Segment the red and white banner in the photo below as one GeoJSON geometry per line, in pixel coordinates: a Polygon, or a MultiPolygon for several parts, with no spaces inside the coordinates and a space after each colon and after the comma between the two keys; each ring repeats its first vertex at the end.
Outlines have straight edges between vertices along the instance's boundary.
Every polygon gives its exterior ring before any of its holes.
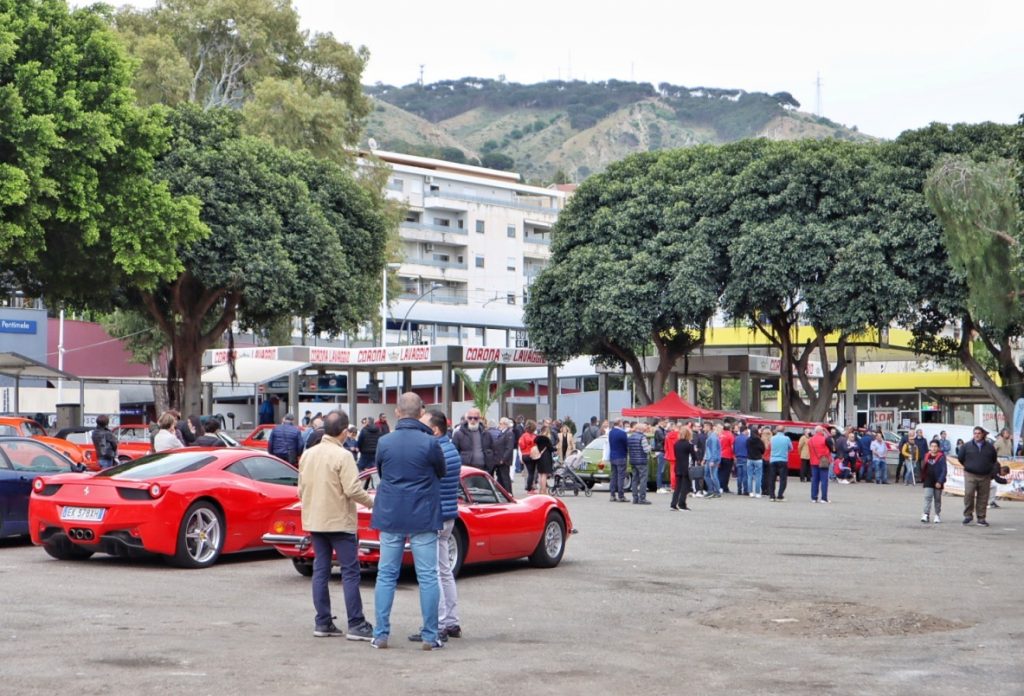
{"type": "MultiPolygon", "coordinates": [[[[278,347],[248,347],[246,348],[235,348],[234,353],[235,359],[242,358],[250,358],[274,360],[278,359],[278,347]]],[[[216,349],[210,351],[213,365],[220,365],[228,363],[229,349],[216,349]]]]}
{"type": "Polygon", "coordinates": [[[547,361],[542,353],[536,350],[521,348],[479,347],[463,347],[463,363],[487,363],[494,362],[500,364],[546,365],[547,361]]]}

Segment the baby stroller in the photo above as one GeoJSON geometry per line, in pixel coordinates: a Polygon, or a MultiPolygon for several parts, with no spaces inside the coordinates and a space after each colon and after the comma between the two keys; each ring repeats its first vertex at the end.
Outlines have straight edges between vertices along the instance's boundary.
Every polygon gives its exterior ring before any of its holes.
{"type": "Polygon", "coordinates": [[[575,450],[557,464],[553,472],[551,485],[549,487],[550,494],[554,496],[562,496],[571,491],[573,495],[578,496],[581,490],[588,497],[592,496],[592,491],[576,472],[584,463],[581,451],[575,450]]]}

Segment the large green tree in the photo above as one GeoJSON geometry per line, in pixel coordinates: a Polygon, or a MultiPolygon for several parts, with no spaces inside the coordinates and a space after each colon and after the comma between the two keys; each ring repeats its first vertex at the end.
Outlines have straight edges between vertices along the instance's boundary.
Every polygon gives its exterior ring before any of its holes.
{"type": "Polygon", "coordinates": [[[633,155],[582,183],[560,216],[553,232],[552,261],[532,285],[524,317],[534,345],[557,361],[581,354],[595,355],[601,363],[628,365],[634,375],[639,398],[645,403],[661,397],[680,360],[703,342],[705,329],[715,309],[726,278],[723,218],[731,200],[719,184],[741,170],[763,146],[761,142],[749,142],[720,148],[706,147],[633,155]],[[644,374],[643,359],[646,354],[657,355],[657,365],[649,380],[644,374]]]}
{"type": "Polygon", "coordinates": [[[134,83],[142,103],[178,104],[186,101],[207,108],[225,107],[244,108],[247,132],[265,136],[281,146],[309,149],[318,156],[340,159],[346,146],[356,142],[371,105],[362,92],[361,77],[369,57],[368,50],[337,41],[331,34],[301,32],[298,16],[291,0],[162,0],[153,7],[139,10],[126,5],[116,14],[116,25],[139,64],[134,83]]]}
{"type": "Polygon", "coordinates": [[[184,391],[176,401],[185,412],[199,412],[201,356],[237,321],[244,327],[268,326],[281,316],[297,315],[310,318],[313,331],[331,334],[354,328],[375,310],[391,221],[378,197],[359,184],[348,170],[338,164],[273,146],[263,140],[242,135],[240,113],[222,108],[205,110],[184,104],[170,118],[174,131],[171,151],[159,161],[156,174],[169,183],[172,191],[203,200],[202,221],[211,229],[210,237],[179,250],[183,272],[154,288],[128,293],[128,302],[138,301],[167,336],[174,350],[170,383],[180,376],[184,391]]]}
{"type": "Polygon", "coordinates": [[[825,417],[846,366],[846,348],[857,333],[889,325],[913,299],[913,285],[895,273],[889,261],[893,230],[900,223],[893,213],[899,199],[890,167],[878,157],[877,147],[836,141],[773,142],[731,183],[733,234],[729,247],[729,279],[721,304],[728,315],[745,322],[767,338],[781,355],[782,417],[818,421],[825,417]],[[820,361],[823,374],[815,383],[808,369],[812,357],[820,361]]]}
{"type": "Polygon", "coordinates": [[[131,87],[131,64],[99,10],[69,10],[64,0],[0,0],[0,256],[4,257],[5,281],[34,294],[45,294],[50,303],[109,305],[111,288],[131,284],[146,288],[182,269],[175,247],[197,240],[206,232],[199,220],[196,199],[172,197],[166,185],[149,178],[156,157],[166,148],[168,133],[160,110],[138,108],[131,87]]]}
{"type": "MultiPolygon", "coordinates": [[[[903,193],[898,212],[900,225],[894,230],[897,243],[892,252],[892,266],[915,286],[915,299],[900,323],[912,330],[916,351],[941,359],[961,362],[1008,418],[1012,418],[1013,401],[1024,395],[1024,373],[1014,355],[1014,343],[1024,332],[1019,312],[1005,314],[996,324],[977,312],[978,282],[984,279],[977,274],[977,263],[965,264],[965,254],[971,254],[969,240],[957,234],[950,237],[926,199],[924,191],[927,178],[946,157],[961,158],[959,162],[970,165],[965,158],[985,169],[987,163],[1002,159],[1021,161],[1017,145],[1021,128],[990,123],[947,125],[936,123],[924,128],[906,132],[883,148],[883,157],[896,167],[896,176],[903,193]],[[970,265],[974,267],[975,289],[972,294],[970,265]],[[993,379],[990,368],[1000,377],[993,379]]],[[[979,255],[978,262],[999,265],[999,246],[988,239],[984,245],[973,248],[979,255]],[[987,260],[980,252],[992,253],[987,260]]],[[[961,210],[984,210],[985,203],[964,201],[961,210]]],[[[995,294],[1005,296],[1013,287],[1009,286],[995,294]]]]}

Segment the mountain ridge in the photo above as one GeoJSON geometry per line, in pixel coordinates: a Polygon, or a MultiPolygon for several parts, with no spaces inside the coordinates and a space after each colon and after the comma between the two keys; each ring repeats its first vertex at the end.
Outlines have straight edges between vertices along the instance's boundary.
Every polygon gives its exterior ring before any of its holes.
{"type": "Polygon", "coordinates": [[[484,78],[469,77],[423,85],[413,84],[401,87],[379,84],[363,88],[375,104],[364,130],[364,145],[372,138],[379,148],[520,172],[527,180],[539,183],[577,181],[632,153],[708,143],[723,143],[750,137],[785,139],[830,137],[863,142],[874,138],[824,118],[800,111],[800,104],[788,91],[771,94],[744,90],[618,81],[591,82],[555,80],[527,85],[484,78]]]}

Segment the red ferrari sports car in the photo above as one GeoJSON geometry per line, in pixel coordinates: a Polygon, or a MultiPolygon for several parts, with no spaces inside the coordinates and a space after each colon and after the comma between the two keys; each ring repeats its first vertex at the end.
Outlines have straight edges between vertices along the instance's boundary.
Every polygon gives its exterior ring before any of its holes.
{"type": "MultiPolygon", "coordinates": [[[[451,566],[456,577],[464,564],[468,564],[528,557],[533,566],[549,568],[558,565],[564,553],[567,533],[575,533],[566,505],[560,500],[546,495],[536,495],[517,500],[503,489],[488,473],[472,467],[462,466],[459,496],[459,516],[453,535],[454,543],[450,545],[451,566]]],[[[297,571],[304,576],[312,575],[313,550],[301,524],[301,503],[297,502],[279,510],[263,540],[291,559],[297,571]]],[[[379,533],[370,527],[370,510],[359,506],[359,560],[363,567],[375,566],[379,559],[379,533]]],[[[404,564],[412,566],[412,556],[407,547],[404,564]]],[[[376,470],[371,469],[361,473],[361,479],[375,475],[376,470]]]]}
{"type": "Polygon", "coordinates": [[[280,508],[297,500],[297,470],[285,462],[256,450],[194,447],[158,453],[115,466],[92,475],[60,474],[35,478],[29,505],[29,530],[33,542],[42,546],[51,556],[64,560],[86,559],[96,552],[120,555],[160,554],[181,567],[198,568],[211,566],[221,554],[263,548],[261,537],[280,508]]]}

